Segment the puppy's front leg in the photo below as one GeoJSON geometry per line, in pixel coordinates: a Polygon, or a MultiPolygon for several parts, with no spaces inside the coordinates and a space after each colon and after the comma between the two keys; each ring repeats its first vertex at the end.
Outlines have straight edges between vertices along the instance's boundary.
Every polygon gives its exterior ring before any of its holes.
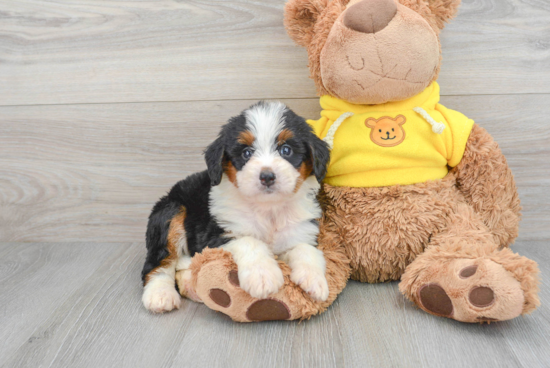
{"type": "Polygon", "coordinates": [[[265,243],[252,237],[243,237],[231,241],[222,247],[232,253],[234,260],[238,267],[238,275],[241,288],[255,298],[265,298],[269,295],[277,292],[284,285],[284,278],[282,272],[274,258],[273,254],[265,243]]]}
{"type": "Polygon", "coordinates": [[[146,309],[155,313],[161,313],[170,311],[176,308],[180,309],[181,301],[181,297],[175,288],[175,283],[176,261],[164,261],[167,263],[165,267],[158,267],[146,275],[144,289],[142,297],[142,301],[146,309]]]}
{"type": "Polygon", "coordinates": [[[327,300],[329,293],[328,284],[325,276],[326,264],[322,251],[311,245],[303,243],[294,247],[290,250],[282,254],[280,258],[292,269],[290,278],[294,283],[298,285],[314,299],[319,301],[323,301],[327,300]]]}

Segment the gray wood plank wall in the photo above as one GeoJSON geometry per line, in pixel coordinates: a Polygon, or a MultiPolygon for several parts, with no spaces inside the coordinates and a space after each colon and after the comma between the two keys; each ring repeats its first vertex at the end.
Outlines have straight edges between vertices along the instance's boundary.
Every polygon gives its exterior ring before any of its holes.
{"type": "MultiPolygon", "coordinates": [[[[153,203],[176,182],[191,173],[205,168],[201,150],[214,139],[220,126],[229,117],[236,114],[256,100],[233,100],[229,101],[196,101],[190,102],[46,105],[0,107],[0,199],[0,241],[142,241],[147,217],[153,203]]],[[[548,191],[550,125],[546,122],[550,113],[550,95],[444,96],[442,101],[475,119],[495,136],[507,156],[519,186],[524,212],[521,234],[527,239],[538,239],[550,236],[550,197],[548,191]]],[[[314,117],[319,115],[318,99],[284,100],[301,115],[314,117]]]]}
{"type": "MultiPolygon", "coordinates": [[[[177,180],[204,167],[200,151],[213,139],[221,123],[258,99],[282,99],[307,118],[317,118],[319,111],[314,85],[308,77],[306,52],[287,38],[282,22],[284,1],[181,1],[89,2],[74,0],[67,3],[35,0],[0,1],[0,104],[0,241],[141,241],[150,206],[177,180]]],[[[459,16],[442,33],[444,61],[440,79],[444,104],[468,115],[491,132],[505,151],[518,182],[524,207],[523,237],[534,240],[550,236],[550,196],[545,195],[548,185],[550,124],[546,123],[550,112],[550,4],[539,0],[465,0],[459,16]]]]}

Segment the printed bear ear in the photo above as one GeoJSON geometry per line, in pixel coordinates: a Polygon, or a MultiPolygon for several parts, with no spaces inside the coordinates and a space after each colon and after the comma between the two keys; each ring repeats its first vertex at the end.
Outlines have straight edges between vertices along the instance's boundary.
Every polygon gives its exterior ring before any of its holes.
{"type": "Polygon", "coordinates": [[[369,118],[365,120],[365,125],[370,128],[374,128],[376,126],[377,120],[378,119],[373,118],[369,118]]]}
{"type": "Polygon", "coordinates": [[[427,2],[431,12],[435,17],[437,25],[440,29],[443,29],[446,23],[450,22],[458,12],[458,8],[461,3],[461,0],[423,0],[427,2]]]}
{"type": "Polygon", "coordinates": [[[401,115],[400,115],[396,117],[395,122],[400,126],[404,124],[405,124],[406,120],[405,116],[401,115]]]}
{"type": "Polygon", "coordinates": [[[329,1],[330,0],[289,0],[285,6],[284,24],[288,34],[297,44],[306,47],[310,44],[313,36],[313,28],[323,10],[325,9],[329,1]]]}

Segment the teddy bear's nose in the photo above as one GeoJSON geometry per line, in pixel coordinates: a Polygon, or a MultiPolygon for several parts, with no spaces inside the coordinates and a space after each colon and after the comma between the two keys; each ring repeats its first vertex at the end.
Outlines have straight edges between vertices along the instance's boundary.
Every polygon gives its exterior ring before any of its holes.
{"type": "Polygon", "coordinates": [[[344,25],[349,28],[362,33],[375,33],[380,31],[386,27],[394,17],[397,12],[397,6],[394,0],[362,0],[347,9],[343,19],[344,25]]]}

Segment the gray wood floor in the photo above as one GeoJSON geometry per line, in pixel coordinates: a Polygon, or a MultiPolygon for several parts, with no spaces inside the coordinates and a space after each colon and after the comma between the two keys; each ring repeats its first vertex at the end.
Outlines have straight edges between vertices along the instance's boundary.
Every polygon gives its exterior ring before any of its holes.
{"type": "Polygon", "coordinates": [[[181,310],[162,316],[149,315],[140,305],[139,273],[145,254],[143,239],[146,219],[151,206],[174,182],[204,167],[201,151],[215,136],[221,123],[258,99],[280,99],[305,117],[316,118],[320,111],[312,81],[308,79],[306,51],[293,45],[282,25],[284,0],[191,1],[177,0],[114,1],[110,0],[0,0],[0,367],[152,367],[240,366],[493,367],[550,367],[550,144],[550,2],[543,0],[464,0],[459,16],[442,32],[443,66],[440,78],[444,105],[467,114],[494,135],[507,157],[518,183],[524,214],[516,251],[539,262],[542,272],[541,307],[528,317],[489,325],[468,325],[427,315],[414,307],[399,294],[396,283],[370,285],[351,282],[327,313],[306,322],[237,324],[197,303],[185,302],[181,310]]]}
{"type": "Polygon", "coordinates": [[[236,324],[224,315],[210,310],[201,304],[185,301],[180,310],[164,315],[150,315],[140,304],[141,287],[137,282],[145,253],[143,243],[1,243],[0,248],[0,366],[13,367],[227,367],[546,367],[550,366],[550,284],[550,249],[545,241],[530,241],[518,245],[522,254],[538,261],[541,265],[543,281],[541,295],[542,307],[529,316],[489,325],[471,325],[431,316],[414,307],[399,293],[396,282],[372,285],[351,282],[327,312],[306,322],[270,322],[250,324],[236,324]]]}

